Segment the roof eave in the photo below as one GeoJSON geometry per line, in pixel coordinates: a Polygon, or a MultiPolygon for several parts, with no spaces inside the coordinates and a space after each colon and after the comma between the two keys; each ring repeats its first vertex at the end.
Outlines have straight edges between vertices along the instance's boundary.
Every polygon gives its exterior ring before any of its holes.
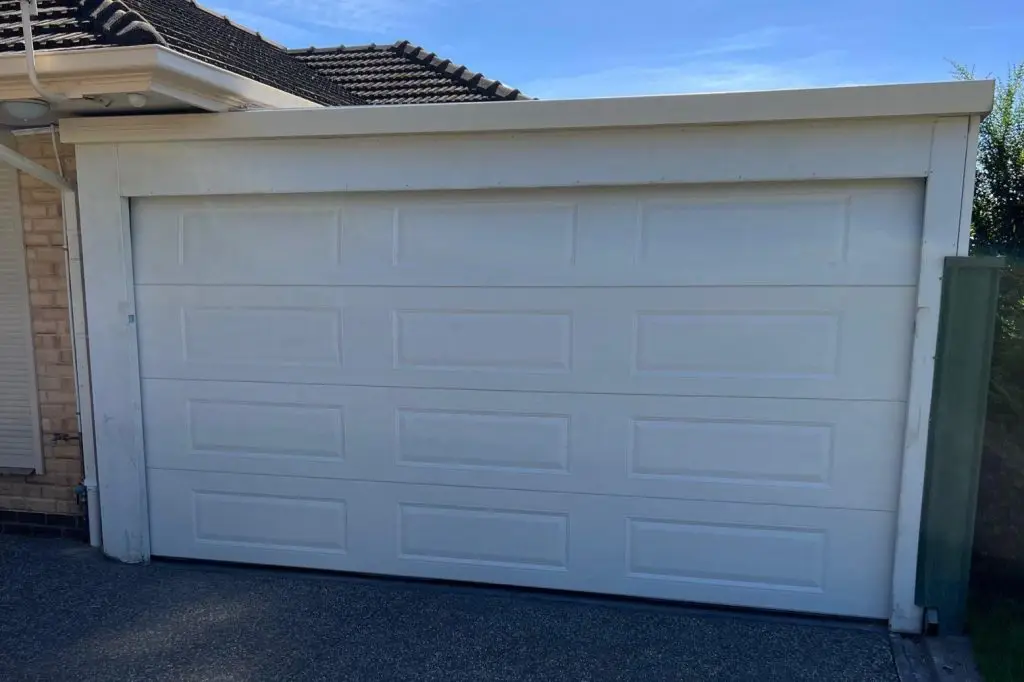
{"type": "MultiPolygon", "coordinates": [[[[36,66],[41,82],[47,89],[73,99],[77,98],[122,93],[158,93],[178,100],[186,105],[213,112],[259,108],[274,109],[320,107],[316,103],[158,45],[124,47],[96,47],[36,52],[36,66]]],[[[24,99],[38,96],[28,81],[24,53],[0,54],[0,100],[24,99]]]]}
{"type": "Polygon", "coordinates": [[[205,116],[179,116],[72,119],[61,124],[62,140],[77,143],[138,142],[181,140],[250,139],[427,134],[457,134],[667,126],[696,126],[921,116],[985,115],[992,107],[994,87],[993,81],[954,82],[829,88],[798,90],[571,100],[510,101],[500,105],[484,102],[327,108],[295,113],[268,111],[205,116]]]}

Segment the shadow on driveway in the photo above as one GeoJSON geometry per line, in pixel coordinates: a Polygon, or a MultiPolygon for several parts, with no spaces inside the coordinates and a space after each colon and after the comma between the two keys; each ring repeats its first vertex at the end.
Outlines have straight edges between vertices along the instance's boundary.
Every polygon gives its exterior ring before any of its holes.
{"type": "Polygon", "coordinates": [[[703,612],[683,608],[557,597],[517,591],[370,580],[240,568],[159,563],[132,567],[104,559],[94,550],[73,542],[0,536],[0,681],[118,680],[175,681],[436,680],[440,681],[529,680],[709,680],[898,682],[888,636],[884,629],[703,612]]]}

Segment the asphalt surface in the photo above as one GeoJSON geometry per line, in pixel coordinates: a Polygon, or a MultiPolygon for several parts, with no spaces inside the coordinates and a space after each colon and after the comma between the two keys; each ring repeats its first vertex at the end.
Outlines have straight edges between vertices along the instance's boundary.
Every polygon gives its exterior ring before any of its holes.
{"type": "Polygon", "coordinates": [[[898,682],[888,634],[880,628],[694,610],[680,607],[557,596],[508,590],[328,576],[307,573],[192,564],[157,563],[147,566],[127,566],[105,559],[90,548],[73,542],[0,536],[0,681],[185,680],[221,681],[390,680],[482,681],[487,680],[702,680],[898,682]]]}

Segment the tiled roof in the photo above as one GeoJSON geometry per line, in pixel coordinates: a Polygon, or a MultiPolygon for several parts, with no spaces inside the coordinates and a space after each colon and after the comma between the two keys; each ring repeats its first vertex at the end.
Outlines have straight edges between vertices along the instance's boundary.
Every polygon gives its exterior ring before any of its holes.
{"type": "Polygon", "coordinates": [[[513,100],[527,98],[518,91],[451,62],[406,41],[402,41],[389,45],[344,46],[332,48],[308,48],[289,52],[335,82],[372,104],[394,104],[513,100]]]}
{"type": "MultiPolygon", "coordinates": [[[[39,15],[33,19],[34,46],[39,50],[99,46],[161,44],[187,55],[317,103],[328,105],[366,104],[362,100],[292,57],[281,47],[197,5],[190,0],[39,0],[39,15]]],[[[0,52],[24,51],[20,22],[20,3],[16,0],[0,0],[0,52]]]]}
{"type": "MultiPolygon", "coordinates": [[[[38,0],[39,13],[33,20],[34,47],[38,50],[83,47],[106,44],[104,38],[93,26],[91,21],[83,16],[76,3],[57,0],[38,0]]],[[[0,0],[0,52],[24,51],[24,42],[22,36],[20,4],[19,0],[0,0]]]]}
{"type": "MultiPolygon", "coordinates": [[[[452,63],[404,40],[391,45],[297,50],[290,51],[233,22],[196,4],[193,0],[38,0],[39,14],[33,18],[34,47],[41,50],[156,44],[323,105],[394,104],[512,100],[527,99],[519,91],[452,63]]],[[[19,0],[0,0],[0,53],[24,51],[19,0]]]]}

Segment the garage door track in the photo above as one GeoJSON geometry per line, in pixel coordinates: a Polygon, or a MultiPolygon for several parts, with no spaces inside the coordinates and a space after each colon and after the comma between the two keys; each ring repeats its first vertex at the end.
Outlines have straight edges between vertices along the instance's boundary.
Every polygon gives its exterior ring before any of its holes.
{"type": "Polygon", "coordinates": [[[540,594],[493,588],[462,587],[210,565],[157,563],[147,566],[127,566],[104,559],[93,550],[74,542],[0,536],[0,681],[183,680],[236,681],[373,680],[576,680],[749,680],[894,682],[898,680],[887,633],[879,628],[540,594]]]}

